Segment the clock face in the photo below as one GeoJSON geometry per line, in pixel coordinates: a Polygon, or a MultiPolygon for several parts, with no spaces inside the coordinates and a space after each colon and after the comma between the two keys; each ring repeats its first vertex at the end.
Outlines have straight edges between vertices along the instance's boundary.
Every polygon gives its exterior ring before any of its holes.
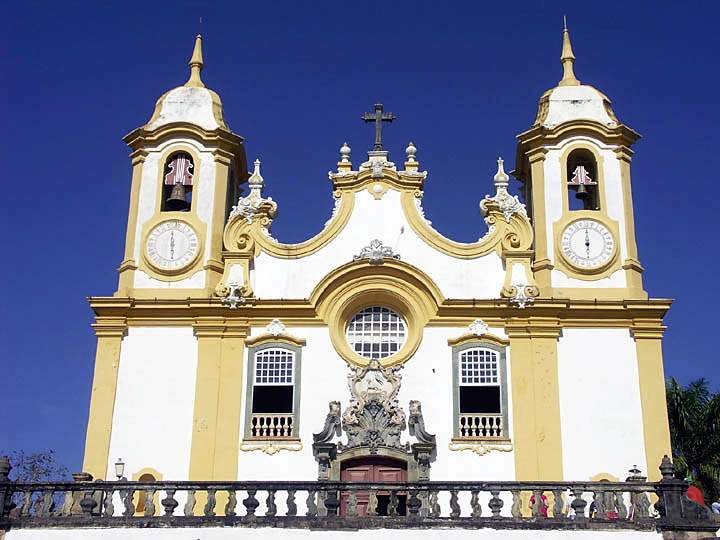
{"type": "Polygon", "coordinates": [[[172,272],[181,270],[194,261],[199,251],[199,240],[196,232],[189,224],[178,220],[168,220],[157,225],[149,233],[146,245],[146,255],[150,262],[159,269],[172,272]]]}
{"type": "Polygon", "coordinates": [[[601,268],[611,260],[615,251],[615,239],[606,226],[599,222],[591,219],[586,219],[573,222],[564,229],[561,238],[561,251],[570,263],[579,268],[591,270],[601,268]]]}

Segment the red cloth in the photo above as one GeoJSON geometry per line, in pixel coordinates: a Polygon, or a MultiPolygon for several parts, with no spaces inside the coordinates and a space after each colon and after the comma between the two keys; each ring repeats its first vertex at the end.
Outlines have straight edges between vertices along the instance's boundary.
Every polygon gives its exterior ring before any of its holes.
{"type": "Polygon", "coordinates": [[[702,491],[694,485],[689,485],[687,492],[687,497],[697,503],[705,506],[705,500],[702,491]]]}

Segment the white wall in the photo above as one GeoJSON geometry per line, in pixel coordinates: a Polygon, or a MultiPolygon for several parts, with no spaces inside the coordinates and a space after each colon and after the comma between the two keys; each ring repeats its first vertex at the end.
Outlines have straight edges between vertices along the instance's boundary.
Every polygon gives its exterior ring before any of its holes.
{"type": "MultiPolygon", "coordinates": [[[[436,434],[438,454],[431,470],[431,480],[465,480],[469,478],[488,480],[514,480],[514,452],[495,452],[482,456],[466,451],[449,451],[448,445],[453,435],[452,368],[452,354],[446,340],[467,333],[467,328],[430,328],[425,329],[422,343],[413,358],[406,363],[402,371],[402,382],[399,397],[400,404],[407,415],[409,400],[421,400],[426,426],[429,432],[436,434]]],[[[242,480],[312,480],[317,478],[317,463],[312,455],[312,433],[322,430],[330,401],[339,400],[345,411],[351,398],[347,383],[348,368],[333,347],[326,327],[294,327],[286,329],[288,334],[308,340],[302,352],[300,415],[300,434],[303,444],[301,452],[282,451],[274,455],[268,455],[259,451],[240,452],[238,477],[242,480]]],[[[416,442],[405,430],[402,441],[416,442]]],[[[263,328],[253,328],[252,335],[264,333],[263,328]]],[[[512,392],[509,388],[509,407],[512,411],[512,392]]],[[[493,333],[504,335],[500,329],[494,329],[493,333]]],[[[510,433],[512,433],[512,414],[510,416],[510,433]]],[[[508,353],[508,373],[511,361],[508,353]]],[[[343,432],[342,440],[347,440],[343,432]]]]}
{"type": "Polygon", "coordinates": [[[123,529],[119,528],[95,530],[81,529],[24,529],[12,530],[7,533],[6,540],[227,540],[239,538],[258,539],[303,539],[312,538],[325,539],[346,538],[350,540],[389,538],[403,539],[426,538],[436,540],[472,539],[477,540],[662,540],[662,534],[654,531],[584,531],[504,530],[482,529],[478,530],[458,529],[367,529],[355,531],[335,531],[271,528],[228,528],[123,529]]]}
{"type": "Polygon", "coordinates": [[[135,472],[147,467],[154,468],[162,474],[164,479],[181,480],[188,479],[197,365],[197,341],[191,328],[155,327],[141,328],[131,327],[122,343],[108,467],[108,478],[114,478],[114,462],[121,457],[126,464],[125,474],[130,480],[135,472]]]}
{"type": "MultiPolygon", "coordinates": [[[[381,199],[377,200],[364,189],[355,194],[355,204],[352,215],[345,227],[331,243],[312,255],[296,259],[280,259],[262,252],[255,260],[255,269],[252,274],[254,292],[260,298],[308,298],[315,285],[332,270],[348,262],[373,240],[378,239],[398,253],[402,260],[418,267],[428,274],[440,288],[446,298],[498,298],[505,274],[500,257],[494,252],[478,259],[462,259],[451,257],[431,247],[414,232],[406,220],[401,204],[400,192],[390,188],[381,199]]],[[[468,216],[468,221],[476,220],[479,238],[485,228],[479,210],[477,216],[468,216]]]]}
{"type": "MultiPolygon", "coordinates": [[[[599,473],[610,473],[623,481],[632,465],[636,465],[645,473],[648,469],[644,451],[643,426],[635,345],[627,329],[607,328],[564,329],[558,344],[558,363],[564,476],[568,480],[587,480],[599,473]]],[[[650,464],[654,468],[660,464],[650,464]]]]}

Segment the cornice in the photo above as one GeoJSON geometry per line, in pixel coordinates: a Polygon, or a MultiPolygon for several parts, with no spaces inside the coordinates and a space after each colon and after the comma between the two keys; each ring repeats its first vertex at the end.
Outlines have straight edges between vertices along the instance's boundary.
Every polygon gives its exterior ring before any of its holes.
{"type": "Polygon", "coordinates": [[[244,139],[231,131],[219,128],[214,130],[207,130],[197,125],[187,122],[173,122],[161,126],[153,130],[149,130],[142,127],[135,129],[123,138],[127,145],[136,150],[140,149],[146,146],[154,146],[166,140],[183,136],[194,138],[206,144],[213,144],[230,152],[236,151],[238,147],[242,146],[244,139]]]}

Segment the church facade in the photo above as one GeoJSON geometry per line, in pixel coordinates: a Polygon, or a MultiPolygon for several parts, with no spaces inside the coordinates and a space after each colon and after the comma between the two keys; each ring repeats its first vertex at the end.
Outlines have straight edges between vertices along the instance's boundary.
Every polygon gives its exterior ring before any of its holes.
{"type": "Polygon", "coordinates": [[[119,459],[129,480],[255,481],[304,480],[420,481],[480,479],[502,481],[622,481],[633,466],[658,481],[661,456],[670,454],[662,356],[663,320],[671,301],[651,298],[644,289],[634,226],[632,147],[640,136],[617,118],[606,95],[575,78],[573,49],[566,29],[562,54],[563,76],[558,85],[541,96],[536,120],[518,136],[514,173],[522,186],[521,197],[510,194],[504,163],[486,164],[486,182],[477,202],[488,231],[474,243],[460,243],[440,235],[423,211],[424,184],[432,180],[421,165],[421,152],[410,142],[403,157],[394,163],[382,143],[382,125],[395,118],[379,104],[363,118],[376,126],[376,143],[368,153],[343,145],[329,175],[327,194],[336,204],[323,229],[307,241],[289,245],[273,237],[272,226],[278,212],[271,178],[264,178],[259,160],[249,165],[243,138],[229,129],[220,97],[202,83],[202,39],[196,38],[189,82],[162,95],[149,122],[126,136],[133,162],[126,244],[115,295],[91,298],[98,342],[83,470],[97,479],[113,479],[119,459]]]}

